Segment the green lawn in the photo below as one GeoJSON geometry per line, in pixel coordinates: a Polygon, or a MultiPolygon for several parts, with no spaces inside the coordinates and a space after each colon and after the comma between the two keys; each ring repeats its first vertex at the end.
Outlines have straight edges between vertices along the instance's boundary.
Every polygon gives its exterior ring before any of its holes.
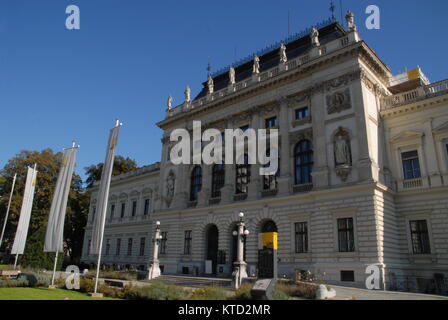
{"type": "Polygon", "coordinates": [[[66,297],[70,300],[118,300],[120,299],[106,298],[102,298],[94,299],[83,293],[71,290],[59,289],[37,288],[20,288],[15,287],[11,288],[0,288],[0,300],[65,300],[66,297]]]}

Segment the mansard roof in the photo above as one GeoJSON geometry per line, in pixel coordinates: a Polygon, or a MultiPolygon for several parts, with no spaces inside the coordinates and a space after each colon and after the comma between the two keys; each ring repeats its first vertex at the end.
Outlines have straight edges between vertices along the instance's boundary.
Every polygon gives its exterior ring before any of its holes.
{"type": "MultiPolygon", "coordinates": [[[[279,64],[279,47],[282,42],[286,44],[286,52],[288,60],[290,60],[304,54],[312,48],[311,39],[307,28],[306,32],[302,32],[298,38],[293,36],[280,42],[276,43],[277,44],[268,48],[271,49],[259,56],[260,60],[260,73],[274,67],[279,64]]],[[[319,40],[321,44],[325,44],[336,39],[343,37],[346,33],[343,27],[335,20],[333,20],[322,23],[322,27],[318,28],[319,34],[319,40]]],[[[235,80],[238,82],[251,76],[253,68],[253,59],[248,59],[249,56],[244,59],[242,64],[238,64],[234,65],[235,71],[235,80]]],[[[217,91],[228,86],[229,80],[228,72],[230,65],[212,76],[214,85],[214,91],[217,91]]],[[[193,100],[199,99],[207,95],[207,81],[204,81],[202,90],[193,100]]]]}

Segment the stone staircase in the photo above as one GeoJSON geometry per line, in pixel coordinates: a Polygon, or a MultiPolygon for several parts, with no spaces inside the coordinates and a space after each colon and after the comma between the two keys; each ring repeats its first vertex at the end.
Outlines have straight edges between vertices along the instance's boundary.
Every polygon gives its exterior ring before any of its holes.
{"type": "Polygon", "coordinates": [[[227,288],[231,288],[231,284],[232,280],[228,278],[204,277],[191,276],[175,275],[162,275],[156,279],[144,281],[150,283],[161,282],[166,284],[170,284],[187,287],[192,287],[196,288],[210,286],[217,286],[227,288]]]}

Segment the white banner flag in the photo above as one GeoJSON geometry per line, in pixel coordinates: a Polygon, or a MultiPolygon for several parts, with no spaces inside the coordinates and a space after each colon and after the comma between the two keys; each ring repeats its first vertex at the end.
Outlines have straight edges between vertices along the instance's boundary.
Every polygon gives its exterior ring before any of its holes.
{"type": "Polygon", "coordinates": [[[110,184],[114,160],[116,146],[121,125],[117,121],[117,126],[111,129],[106,154],[106,158],[103,166],[97,201],[96,215],[95,215],[92,233],[92,239],[90,249],[90,254],[99,254],[101,250],[101,244],[103,237],[106,214],[108,201],[110,184]]]}
{"type": "Polygon", "coordinates": [[[32,206],[36,181],[37,170],[32,168],[28,167],[28,169],[25,187],[21,210],[19,221],[11,254],[23,254],[25,246],[28,231],[32,208],[32,206]]]}
{"type": "Polygon", "coordinates": [[[45,240],[44,252],[63,252],[63,234],[67,203],[76,159],[77,147],[72,147],[74,148],[65,149],[63,153],[61,166],[54,193],[50,211],[45,240]]]}

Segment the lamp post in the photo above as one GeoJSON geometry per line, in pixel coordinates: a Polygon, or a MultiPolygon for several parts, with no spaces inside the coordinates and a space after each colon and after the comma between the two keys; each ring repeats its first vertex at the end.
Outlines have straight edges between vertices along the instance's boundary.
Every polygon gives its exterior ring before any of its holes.
{"type": "Polygon", "coordinates": [[[238,230],[233,232],[233,235],[238,237],[237,240],[237,261],[234,262],[235,267],[235,271],[233,273],[234,279],[233,284],[236,290],[240,287],[243,279],[248,277],[247,272],[247,264],[244,260],[244,247],[245,239],[249,234],[249,230],[245,229],[244,217],[244,213],[240,211],[239,216],[240,219],[238,225],[238,230]]]}
{"type": "Polygon", "coordinates": [[[155,233],[153,241],[154,245],[153,252],[153,256],[150,267],[149,266],[148,273],[148,280],[150,280],[160,276],[161,274],[159,263],[158,255],[159,251],[159,246],[162,239],[162,237],[160,234],[160,221],[156,221],[156,226],[155,233]]]}

